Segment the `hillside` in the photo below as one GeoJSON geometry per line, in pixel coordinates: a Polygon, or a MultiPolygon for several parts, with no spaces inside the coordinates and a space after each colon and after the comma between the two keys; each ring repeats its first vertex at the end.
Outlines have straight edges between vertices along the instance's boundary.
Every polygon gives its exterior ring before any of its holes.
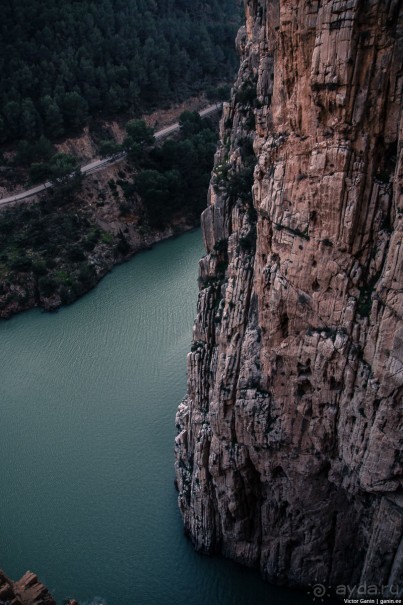
{"type": "Polygon", "coordinates": [[[214,97],[214,87],[233,75],[236,65],[234,38],[240,19],[239,1],[235,0],[148,1],[144,0],[101,0],[97,1],[17,0],[3,5],[0,30],[0,143],[24,139],[35,141],[42,135],[52,140],[79,131],[91,117],[108,117],[126,112],[131,115],[139,115],[142,111],[176,102],[208,88],[214,97]]]}

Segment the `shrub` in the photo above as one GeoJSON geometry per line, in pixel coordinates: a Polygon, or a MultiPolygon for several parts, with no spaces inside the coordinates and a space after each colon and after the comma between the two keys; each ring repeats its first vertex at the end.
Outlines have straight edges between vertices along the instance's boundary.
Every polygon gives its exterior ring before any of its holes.
{"type": "Polygon", "coordinates": [[[122,146],[116,143],[115,141],[111,140],[103,140],[105,141],[101,141],[99,148],[99,153],[101,157],[111,157],[121,152],[122,150],[122,146]]]}
{"type": "Polygon", "coordinates": [[[30,168],[29,174],[31,182],[36,183],[43,182],[49,179],[51,175],[51,170],[49,164],[45,163],[33,163],[30,168]]]}
{"type": "Polygon", "coordinates": [[[32,266],[32,259],[28,258],[30,257],[19,257],[12,261],[10,266],[13,270],[23,272],[27,272],[31,270],[32,266]]]}
{"type": "Polygon", "coordinates": [[[52,295],[56,292],[57,288],[57,284],[56,281],[48,276],[42,276],[38,281],[38,286],[40,291],[43,296],[47,297],[52,295]]]}
{"type": "Polygon", "coordinates": [[[247,105],[254,106],[257,96],[256,83],[250,80],[248,80],[242,84],[240,88],[237,92],[235,98],[235,102],[243,105],[247,105]]]}
{"type": "Polygon", "coordinates": [[[83,250],[80,246],[75,246],[70,249],[70,250],[68,254],[68,257],[71,261],[76,262],[80,262],[84,260],[85,260],[85,256],[83,250]]]}
{"type": "Polygon", "coordinates": [[[78,276],[79,281],[85,285],[90,286],[94,284],[96,278],[96,274],[95,270],[93,266],[85,263],[83,263],[80,268],[78,276]]]}
{"type": "Polygon", "coordinates": [[[33,273],[38,276],[42,276],[46,275],[47,271],[46,264],[42,261],[38,261],[34,263],[33,262],[32,269],[33,273]]]}

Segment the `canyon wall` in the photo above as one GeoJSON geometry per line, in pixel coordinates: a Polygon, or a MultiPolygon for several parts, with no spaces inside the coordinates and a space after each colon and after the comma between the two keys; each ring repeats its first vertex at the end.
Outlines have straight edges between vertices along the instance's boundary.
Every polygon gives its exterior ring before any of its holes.
{"type": "Polygon", "coordinates": [[[321,580],[329,585],[369,583],[388,586],[382,594],[394,594],[403,577],[403,488],[402,433],[403,407],[402,322],[403,122],[402,117],[403,7],[399,0],[245,0],[246,24],[236,39],[242,62],[229,104],[225,105],[207,208],[201,218],[207,255],[200,261],[200,290],[191,351],[188,356],[188,393],[177,413],[176,464],[179,504],[187,533],[199,551],[222,554],[247,565],[259,567],[267,580],[301,587],[321,580]]]}

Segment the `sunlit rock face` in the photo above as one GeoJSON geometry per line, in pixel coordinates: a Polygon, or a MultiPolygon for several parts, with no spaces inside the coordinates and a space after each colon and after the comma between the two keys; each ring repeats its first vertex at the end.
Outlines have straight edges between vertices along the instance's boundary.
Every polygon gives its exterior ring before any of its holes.
{"type": "Polygon", "coordinates": [[[393,588],[403,581],[402,415],[403,407],[402,241],[403,203],[402,119],[403,9],[396,0],[246,0],[246,24],[236,39],[242,64],[221,122],[221,143],[217,151],[208,207],[201,218],[207,254],[200,262],[200,290],[191,351],[188,356],[188,392],[177,413],[176,463],[179,503],[186,531],[199,551],[221,553],[247,565],[258,566],[269,581],[301,586],[324,580],[328,585],[373,583],[393,588]]]}

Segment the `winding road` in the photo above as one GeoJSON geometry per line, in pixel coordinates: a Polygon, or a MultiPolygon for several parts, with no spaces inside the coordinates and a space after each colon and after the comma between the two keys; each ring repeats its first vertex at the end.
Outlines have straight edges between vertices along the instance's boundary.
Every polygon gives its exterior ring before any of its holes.
{"type": "MultiPolygon", "coordinates": [[[[107,158],[94,160],[80,168],[82,174],[86,175],[95,173],[111,165],[121,161],[126,157],[126,152],[123,152],[107,158]]],[[[30,198],[44,191],[49,188],[53,187],[53,183],[49,181],[42,184],[19,193],[2,199],[0,199],[0,206],[2,206],[15,202],[30,198]]],[[[173,124],[162,129],[154,134],[155,140],[161,140],[178,131],[180,127],[178,122],[173,124]]],[[[221,102],[207,107],[199,112],[201,117],[205,117],[218,111],[222,108],[221,102]]]]}

